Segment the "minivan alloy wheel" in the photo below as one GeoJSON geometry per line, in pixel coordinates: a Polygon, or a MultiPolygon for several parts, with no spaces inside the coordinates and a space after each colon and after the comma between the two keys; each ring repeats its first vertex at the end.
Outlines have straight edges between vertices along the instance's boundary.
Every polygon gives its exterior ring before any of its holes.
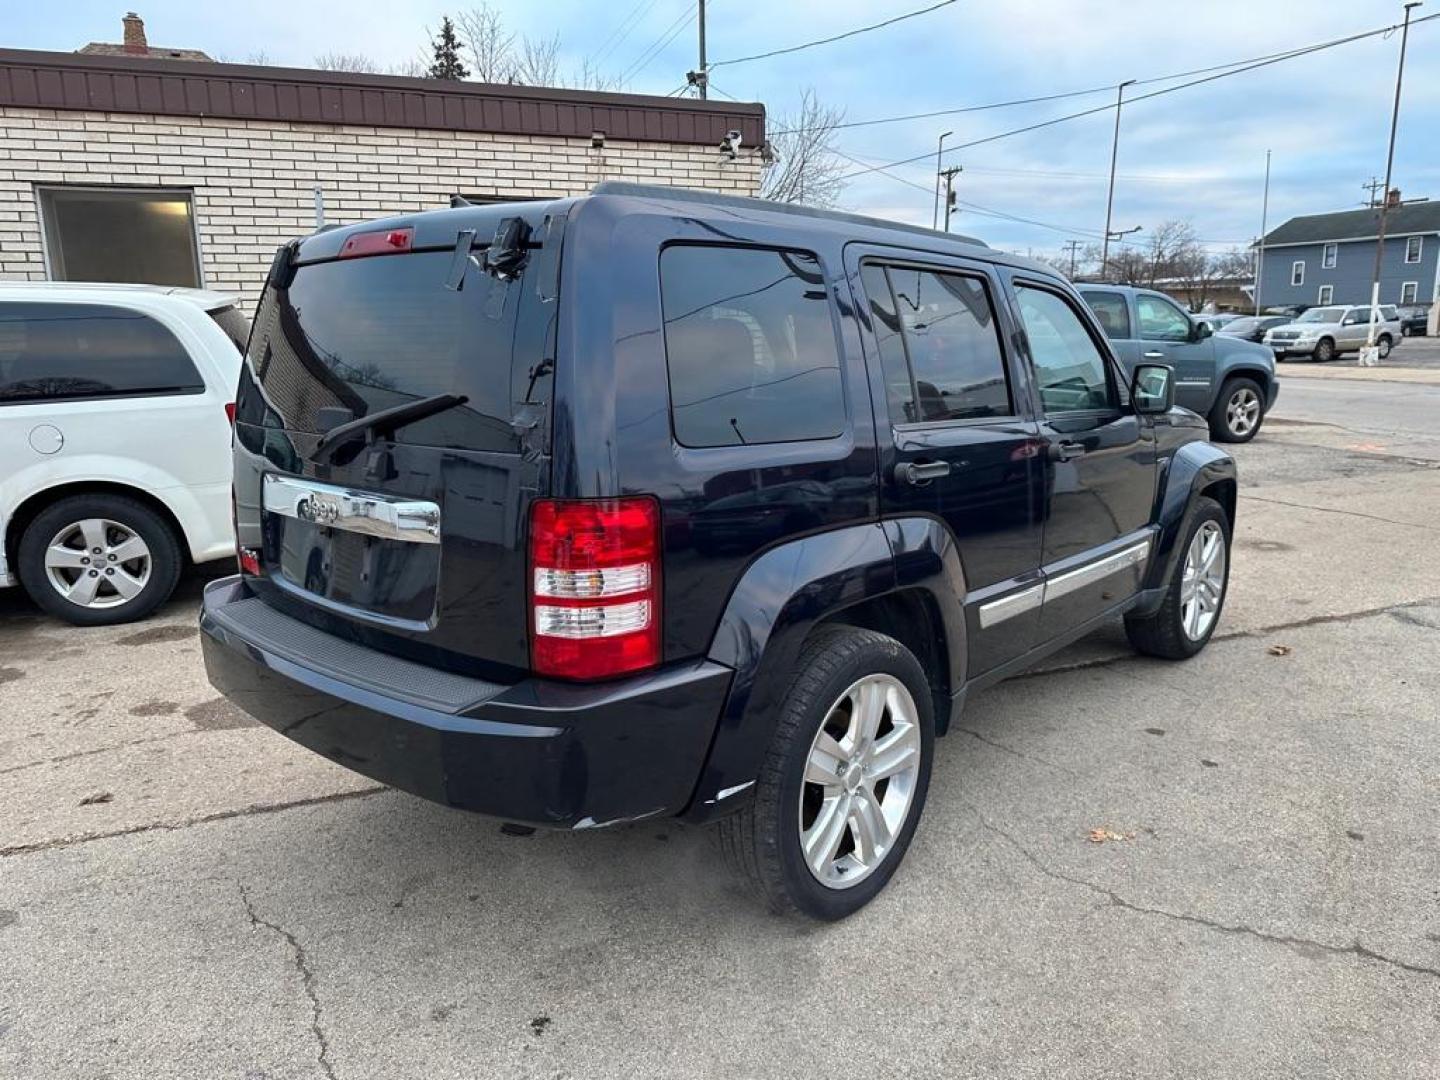
{"type": "Polygon", "coordinates": [[[906,686],[890,674],[873,674],[855,681],[832,706],[810,746],[799,802],[800,840],[804,859],[812,875],[828,888],[846,889],[865,879],[885,860],[906,820],[916,788],[922,745],[915,702],[906,686]]]}
{"type": "Polygon", "coordinates": [[[68,524],[56,533],[45,549],[44,564],[48,581],[60,596],[81,607],[100,609],[121,606],[136,597],[149,582],[152,570],[152,557],[149,547],[140,535],[125,525],[109,519],[88,518],[68,524]]]}
{"type": "Polygon", "coordinates": [[[1226,583],[1226,546],[1224,532],[1217,522],[1210,520],[1203,523],[1193,537],[1186,554],[1181,587],[1181,625],[1187,637],[1194,641],[1200,640],[1210,628],[1218,614],[1226,583]]]}
{"type": "Polygon", "coordinates": [[[1241,386],[1235,390],[1227,401],[1225,419],[1227,427],[1234,436],[1243,437],[1249,434],[1256,426],[1259,420],[1261,411],[1261,402],[1254,390],[1248,386],[1241,386]]]}

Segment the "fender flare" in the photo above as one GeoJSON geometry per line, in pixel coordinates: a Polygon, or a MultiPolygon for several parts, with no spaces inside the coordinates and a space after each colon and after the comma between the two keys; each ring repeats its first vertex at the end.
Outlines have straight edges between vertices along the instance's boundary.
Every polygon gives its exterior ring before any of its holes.
{"type": "MultiPolygon", "coordinates": [[[[717,627],[707,659],[733,668],[734,675],[696,791],[682,817],[693,824],[710,820],[744,803],[738,796],[752,788],[770,741],[774,715],[789,685],[789,677],[807,638],[816,625],[849,607],[907,589],[925,589],[940,615],[947,641],[948,694],[963,685],[965,670],[964,578],[953,538],[941,522],[920,517],[862,523],[807,536],[765,551],[749,565],[733,591],[717,627]]],[[[949,715],[939,714],[936,722],[943,725],[949,715]]]]}
{"type": "Polygon", "coordinates": [[[1151,596],[1138,607],[1142,612],[1163,603],[1163,591],[1181,555],[1180,546],[1192,518],[1197,497],[1215,485],[1223,485],[1221,501],[1234,524],[1237,471],[1233,457],[1208,441],[1197,440],[1180,446],[1164,465],[1158,486],[1157,503],[1153,518],[1158,528],[1143,587],[1151,596]]]}

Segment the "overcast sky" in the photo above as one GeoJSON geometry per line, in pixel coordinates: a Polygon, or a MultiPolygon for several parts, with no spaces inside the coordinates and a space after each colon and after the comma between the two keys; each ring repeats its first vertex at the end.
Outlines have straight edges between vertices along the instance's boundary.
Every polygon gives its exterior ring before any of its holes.
{"type": "MultiPolygon", "coordinates": [[[[859,37],[783,57],[715,68],[711,84],[728,95],[766,103],[774,128],[807,86],[854,121],[1086,89],[1259,57],[1388,25],[1402,17],[1398,2],[1262,0],[1121,5],[1109,0],[960,0],[936,11],[859,37]]],[[[1125,107],[1114,216],[1117,229],[1186,217],[1217,248],[1247,241],[1259,231],[1265,150],[1273,150],[1270,227],[1291,215],[1356,207],[1365,196],[1359,185],[1383,172],[1399,34],[1353,43],[1125,107]]],[[[964,209],[952,226],[1006,248],[1054,253],[1067,239],[1092,240],[1103,228],[1113,112],[1106,112],[950,154],[947,162],[963,165],[959,198],[980,208],[1046,223],[1032,226],[964,209]]],[[[196,48],[240,62],[262,51],[272,62],[305,67],[322,51],[361,52],[389,64],[415,56],[442,13],[464,7],[425,0],[253,0],[224,6],[187,0],[139,0],[151,44],[196,48]]],[[[505,0],[495,5],[515,30],[537,37],[559,32],[567,67],[590,57],[606,75],[628,75],[630,91],[665,94],[678,88],[695,60],[694,0],[505,0]]],[[[925,6],[935,0],[710,0],[708,44],[711,63],[836,34],[925,6]]],[[[1440,19],[1412,29],[1394,179],[1407,196],[1440,196],[1440,25],[1440,19]]],[[[836,147],[869,163],[933,154],[939,132],[953,128],[952,145],[1108,102],[1114,91],[1093,96],[842,131],[836,147]]],[[[6,10],[0,45],[68,51],[92,40],[118,41],[122,6],[91,0],[40,5],[0,0],[6,10]]],[[[929,224],[934,167],[931,159],[853,179],[842,198],[846,208],[929,224]]],[[[1414,17],[1440,13],[1440,0],[1430,0],[1414,17]]],[[[1126,90],[1136,96],[1173,84],[1157,83],[1126,90]]]]}

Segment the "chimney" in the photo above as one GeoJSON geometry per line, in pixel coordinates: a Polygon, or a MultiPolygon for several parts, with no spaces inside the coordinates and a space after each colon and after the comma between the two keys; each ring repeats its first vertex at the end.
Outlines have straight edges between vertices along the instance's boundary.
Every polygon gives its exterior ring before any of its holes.
{"type": "Polygon", "coordinates": [[[148,48],[143,20],[134,12],[128,12],[123,19],[123,49],[127,53],[144,55],[148,52],[148,48]]]}
{"type": "Polygon", "coordinates": [[[1386,203],[1388,208],[1395,208],[1401,204],[1401,192],[1399,188],[1391,188],[1387,193],[1386,203]]]}

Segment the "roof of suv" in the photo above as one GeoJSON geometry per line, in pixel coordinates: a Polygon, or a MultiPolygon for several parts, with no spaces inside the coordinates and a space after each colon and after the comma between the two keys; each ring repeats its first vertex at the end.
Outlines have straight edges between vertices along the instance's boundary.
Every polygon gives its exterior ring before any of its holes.
{"type": "Polygon", "coordinates": [[[110,294],[146,294],[156,296],[169,296],[208,311],[237,304],[239,300],[233,295],[210,290],[175,286],[98,282],[0,282],[0,295],[16,293],[35,294],[35,299],[41,299],[47,293],[69,294],[73,293],[110,294]]]}

